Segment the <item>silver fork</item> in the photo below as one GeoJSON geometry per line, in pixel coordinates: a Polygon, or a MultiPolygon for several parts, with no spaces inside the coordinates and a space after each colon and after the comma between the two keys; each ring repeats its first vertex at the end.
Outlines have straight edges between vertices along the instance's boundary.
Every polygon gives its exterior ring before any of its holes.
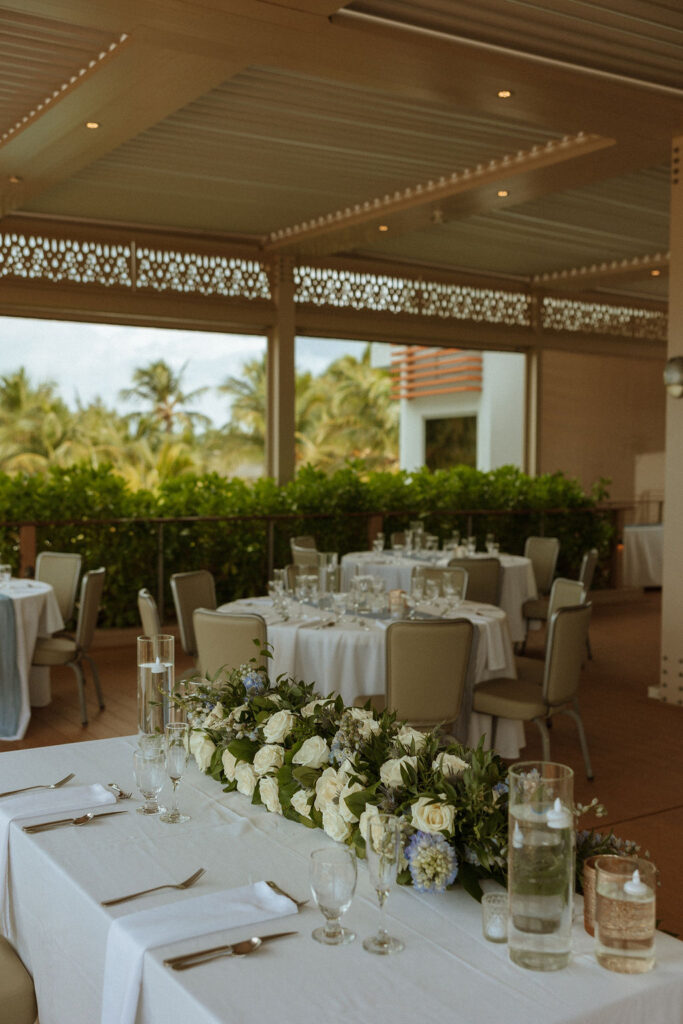
{"type": "Polygon", "coordinates": [[[112,783],[107,784],[109,788],[113,790],[118,800],[126,800],[132,798],[132,793],[122,790],[116,783],[112,782],[112,783]]]}
{"type": "Polygon", "coordinates": [[[288,893],[286,892],[273,881],[267,880],[266,884],[276,893],[291,900],[296,906],[298,911],[302,907],[308,904],[309,899],[300,901],[296,899],[288,893]]]}
{"type": "Polygon", "coordinates": [[[36,785],[0,793],[0,797],[4,797],[38,789],[50,789],[52,790],[60,788],[74,778],[74,773],[72,773],[53,784],[40,785],[36,785]]]}
{"type": "Polygon", "coordinates": [[[168,888],[183,890],[191,887],[198,881],[205,872],[205,868],[200,868],[195,873],[185,880],[180,883],[168,883],[137,892],[121,897],[101,901],[101,906],[112,906],[154,892],[168,888]]]}

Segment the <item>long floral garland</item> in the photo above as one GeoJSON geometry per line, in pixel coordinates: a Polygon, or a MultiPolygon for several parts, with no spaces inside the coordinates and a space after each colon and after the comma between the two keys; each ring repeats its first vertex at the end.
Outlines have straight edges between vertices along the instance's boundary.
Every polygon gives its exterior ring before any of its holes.
{"type": "MultiPolygon", "coordinates": [[[[311,828],[321,828],[334,840],[352,846],[364,858],[368,818],[385,811],[402,819],[404,862],[398,880],[422,891],[441,892],[457,880],[477,899],[481,896],[480,880],[487,878],[506,884],[508,808],[507,767],[499,756],[482,748],[468,748],[434,731],[422,733],[397,720],[394,714],[345,706],[340,696],[319,697],[312,685],[282,676],[271,684],[265,671],[249,665],[235,670],[222,669],[213,680],[195,679],[175,701],[185,709],[191,729],[189,747],[200,769],[222,783],[226,792],[236,790],[271,811],[311,828]]],[[[580,882],[582,859],[595,852],[632,852],[634,845],[589,831],[580,833],[577,849],[577,878],[580,882]]],[[[600,810],[595,801],[585,810],[600,810]]]]}

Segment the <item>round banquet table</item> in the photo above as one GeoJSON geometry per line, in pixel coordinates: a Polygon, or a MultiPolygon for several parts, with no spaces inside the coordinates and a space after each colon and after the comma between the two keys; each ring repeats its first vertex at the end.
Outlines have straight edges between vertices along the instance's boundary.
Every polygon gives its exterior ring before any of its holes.
{"type": "Polygon", "coordinates": [[[38,636],[48,636],[65,627],[53,589],[48,583],[34,580],[12,579],[9,584],[0,592],[11,599],[14,608],[17,668],[21,686],[21,708],[18,729],[15,735],[0,737],[4,740],[20,740],[24,735],[30,719],[30,706],[45,706],[50,700],[50,685],[49,668],[31,668],[33,653],[38,636]]]}
{"type": "MultiPolygon", "coordinates": [[[[420,556],[408,556],[387,551],[378,554],[372,551],[362,552],[353,552],[343,556],[341,562],[341,590],[348,591],[352,577],[359,571],[386,580],[387,589],[400,589],[410,592],[412,572],[415,566],[446,566],[452,555],[441,551],[420,552],[420,556]]],[[[501,587],[500,606],[506,613],[509,632],[513,643],[523,642],[526,635],[526,626],[521,611],[524,601],[538,597],[531,559],[522,556],[500,553],[501,571],[501,587]]],[[[469,557],[476,558],[491,557],[481,552],[469,557]]]]}
{"type": "MultiPolygon", "coordinates": [[[[273,655],[269,662],[269,674],[273,679],[282,673],[315,685],[318,692],[323,696],[333,692],[340,694],[346,705],[351,705],[358,696],[385,692],[385,632],[392,619],[363,617],[366,628],[362,628],[354,616],[347,615],[340,619],[332,613],[304,605],[301,616],[284,621],[267,596],[226,603],[218,609],[223,612],[249,612],[262,615],[266,622],[268,642],[273,646],[273,655]]],[[[500,607],[463,601],[453,612],[445,613],[442,601],[432,604],[421,602],[417,611],[429,617],[467,617],[476,625],[474,658],[468,676],[462,711],[454,733],[461,742],[475,746],[485,733],[488,747],[491,725],[490,717],[470,712],[473,687],[479,682],[500,676],[515,677],[514,656],[505,613],[500,607]]],[[[499,719],[496,748],[505,757],[517,757],[525,743],[523,723],[499,719]]]]}

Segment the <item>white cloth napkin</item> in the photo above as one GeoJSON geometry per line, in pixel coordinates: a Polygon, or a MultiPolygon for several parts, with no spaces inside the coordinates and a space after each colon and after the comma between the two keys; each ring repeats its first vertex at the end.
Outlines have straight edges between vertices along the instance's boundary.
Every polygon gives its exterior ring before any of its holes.
{"type": "Polygon", "coordinates": [[[274,892],[265,882],[261,881],[252,885],[175,901],[156,908],[128,914],[112,922],[107,939],[101,1024],[134,1024],[140,991],[144,954],[149,949],[173,942],[287,916],[297,912],[296,903],[274,892]]]}
{"type": "Polygon", "coordinates": [[[68,785],[56,790],[36,790],[9,797],[0,798],[0,900],[4,913],[8,880],[9,860],[9,834],[11,822],[15,820],[45,817],[46,820],[53,820],[71,813],[82,812],[100,805],[116,803],[116,795],[101,784],[74,786],[68,785]]]}

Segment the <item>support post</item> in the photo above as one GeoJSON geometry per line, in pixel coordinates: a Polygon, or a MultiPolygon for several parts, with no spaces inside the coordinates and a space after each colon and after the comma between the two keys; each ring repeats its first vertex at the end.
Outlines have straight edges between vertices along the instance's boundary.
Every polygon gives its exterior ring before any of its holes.
{"type": "Polygon", "coordinates": [[[268,333],[267,368],[266,462],[268,475],[274,478],[279,485],[293,479],[295,468],[295,323],[293,268],[291,259],[281,258],[274,263],[272,275],[272,290],[277,310],[277,320],[268,333]]]}

